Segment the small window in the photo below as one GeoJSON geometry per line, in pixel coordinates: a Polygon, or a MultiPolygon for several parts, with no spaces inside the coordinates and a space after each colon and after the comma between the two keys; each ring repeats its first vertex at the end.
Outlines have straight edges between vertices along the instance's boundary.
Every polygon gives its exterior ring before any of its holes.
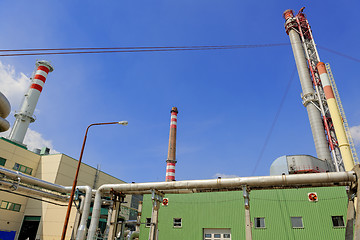
{"type": "Polygon", "coordinates": [[[32,174],[32,171],[33,169],[29,167],[16,163],[15,164],[13,168],[13,169],[27,174],[30,175],[32,174]]]}
{"type": "Polygon", "coordinates": [[[182,218],[174,218],[173,221],[173,227],[180,228],[182,227],[182,218]]]}
{"type": "Polygon", "coordinates": [[[9,202],[5,201],[2,201],[0,207],[1,209],[5,209],[13,211],[19,212],[21,208],[21,205],[19,204],[9,202]]]}
{"type": "Polygon", "coordinates": [[[21,205],[19,204],[14,204],[13,209],[11,210],[19,212],[20,211],[21,205]]]}
{"type": "Polygon", "coordinates": [[[4,201],[2,201],[1,204],[0,208],[5,209],[7,209],[8,202],[4,201]]]}
{"type": "Polygon", "coordinates": [[[255,218],[254,220],[255,224],[255,228],[265,228],[265,221],[264,217],[258,217],[260,218],[255,218]]]}
{"type": "Polygon", "coordinates": [[[303,225],[302,217],[291,217],[292,228],[304,228],[303,225]]]}
{"type": "Polygon", "coordinates": [[[151,225],[151,218],[146,218],[146,222],[145,227],[150,227],[151,225]]]}
{"type": "Polygon", "coordinates": [[[344,220],[343,221],[343,216],[332,216],[332,219],[333,227],[345,227],[344,220]]]}
{"type": "Polygon", "coordinates": [[[214,238],[220,238],[221,236],[221,234],[214,234],[214,238]]]}
{"type": "Polygon", "coordinates": [[[16,163],[15,164],[13,168],[15,170],[19,170],[20,166],[20,164],[16,163]]]}
{"type": "Polygon", "coordinates": [[[230,240],[230,234],[223,234],[223,238],[229,238],[230,240]]]}
{"type": "Polygon", "coordinates": [[[6,160],[5,158],[0,157],[0,164],[1,166],[5,166],[6,160]]]}
{"type": "Polygon", "coordinates": [[[211,234],[205,234],[206,239],[207,238],[211,238],[211,234]]]}

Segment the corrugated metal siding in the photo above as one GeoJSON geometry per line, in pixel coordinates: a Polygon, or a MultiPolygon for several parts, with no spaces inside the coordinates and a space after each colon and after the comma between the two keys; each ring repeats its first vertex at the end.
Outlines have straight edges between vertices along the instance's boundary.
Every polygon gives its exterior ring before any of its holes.
{"type": "Polygon", "coordinates": [[[346,221],[347,199],[346,191],[344,187],[338,187],[334,188],[319,188],[297,189],[275,190],[270,190],[252,191],[250,196],[251,200],[251,212],[252,220],[256,217],[265,217],[266,229],[257,229],[253,228],[253,233],[254,239],[339,239],[343,239],[345,234],[345,228],[333,228],[331,216],[343,216],[346,221]],[[290,217],[302,217],[304,229],[293,229],[291,225],[290,217]],[[316,192],[318,196],[318,202],[312,202],[308,201],[308,192],[316,192]]]}
{"type": "MultiPolygon", "coordinates": [[[[255,217],[265,217],[266,229],[252,229],[254,239],[344,239],[345,228],[333,228],[332,223],[331,216],[344,216],[344,222],[346,218],[347,200],[345,187],[336,187],[332,188],[293,189],[281,190],[259,190],[250,192],[250,201],[252,222],[255,217]],[[303,220],[304,229],[292,229],[290,219],[291,216],[301,216],[303,220]],[[319,200],[318,202],[309,202],[307,196],[307,192],[317,192],[319,200]]],[[[221,192],[219,193],[204,193],[177,195],[166,195],[169,200],[169,205],[165,207],[161,206],[159,214],[159,240],[182,240],[187,239],[192,240],[197,239],[202,240],[203,228],[231,228],[232,240],[245,239],[244,218],[244,204],[242,192],[221,192]],[[173,218],[182,218],[183,228],[173,228],[173,218]]],[[[152,207],[151,196],[147,195],[144,198],[142,222],[145,222],[147,217],[151,217],[151,211],[152,207]]],[[[144,240],[148,239],[149,229],[142,223],[140,234],[140,240],[144,240]]]]}

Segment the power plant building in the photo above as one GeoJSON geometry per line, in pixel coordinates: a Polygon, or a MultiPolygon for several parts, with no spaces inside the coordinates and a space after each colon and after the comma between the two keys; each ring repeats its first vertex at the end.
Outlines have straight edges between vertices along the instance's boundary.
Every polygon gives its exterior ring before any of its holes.
{"type": "MultiPolygon", "coordinates": [[[[16,184],[13,190],[0,192],[0,239],[16,239],[23,234],[30,232],[34,239],[59,239],[61,235],[63,224],[65,218],[67,202],[61,202],[44,198],[35,199],[24,196],[16,191],[16,184]]],[[[18,171],[25,174],[56,184],[66,186],[71,186],[73,181],[78,161],[64,154],[52,154],[46,155],[38,154],[28,150],[24,147],[9,140],[2,138],[0,140],[0,167],[18,171]]],[[[93,186],[97,187],[107,183],[125,183],[114,177],[86,164],[82,163],[78,180],[78,186],[93,186]]],[[[130,194],[122,205],[122,210],[120,214],[127,221],[131,215],[136,218],[136,209],[130,207],[131,201],[130,194]]],[[[67,231],[67,237],[71,236],[77,210],[73,205],[72,213],[67,231]]],[[[102,227],[105,227],[107,216],[103,215],[101,221],[102,227]]],[[[104,214],[108,214],[104,208],[104,214]]]]}

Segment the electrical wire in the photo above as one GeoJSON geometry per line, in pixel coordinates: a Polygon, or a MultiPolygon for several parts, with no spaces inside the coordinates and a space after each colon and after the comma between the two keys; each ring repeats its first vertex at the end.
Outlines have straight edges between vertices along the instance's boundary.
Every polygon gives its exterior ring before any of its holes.
{"type": "Polygon", "coordinates": [[[291,76],[288,83],[283,96],[281,100],[280,104],[276,113],[273,121],[270,128],[268,133],[266,137],[263,145],[260,151],[260,153],[257,160],[253,170],[252,172],[252,176],[254,176],[255,173],[261,160],[262,160],[263,155],[267,146],[271,136],[274,128],[279,116],[288,93],[294,78],[296,70],[296,67],[294,67],[294,69],[291,74],[291,76]]]}
{"type": "Polygon", "coordinates": [[[349,59],[357,62],[360,62],[360,59],[353,57],[337,51],[321,46],[317,45],[318,48],[322,49],[335,54],[349,59]]]}
{"type": "Polygon", "coordinates": [[[77,54],[105,53],[121,53],[144,52],[153,52],[176,51],[213,50],[235,49],[250,48],[257,48],[270,47],[283,46],[290,45],[290,43],[276,43],[272,44],[266,44],[244,45],[220,45],[198,46],[179,46],[171,47],[173,46],[163,47],[123,47],[101,48],[50,48],[28,49],[4,49],[0,50],[2,52],[5,54],[0,54],[1,57],[16,56],[24,56],[47,55],[54,55],[77,54]],[[12,52],[22,52],[20,53],[10,53],[12,52]]]}
{"type": "Polygon", "coordinates": [[[59,204],[57,203],[45,200],[33,197],[19,193],[14,192],[7,190],[0,189],[0,191],[8,192],[8,193],[17,195],[32,199],[48,203],[59,206],[69,206],[67,205],[59,204]]]}

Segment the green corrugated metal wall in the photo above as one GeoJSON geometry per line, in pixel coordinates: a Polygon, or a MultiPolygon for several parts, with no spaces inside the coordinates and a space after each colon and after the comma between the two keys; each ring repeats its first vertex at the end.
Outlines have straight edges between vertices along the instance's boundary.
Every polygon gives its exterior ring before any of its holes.
{"type": "MultiPolygon", "coordinates": [[[[345,228],[333,228],[331,216],[343,216],[346,221],[347,197],[346,192],[344,187],[333,187],[331,188],[295,189],[277,190],[265,190],[251,191],[250,195],[251,217],[253,222],[255,217],[265,217],[265,229],[260,229],[252,228],[253,239],[344,239],[345,228]],[[302,216],[304,228],[300,229],[292,229],[291,224],[290,217],[295,217],[302,216]],[[309,202],[307,196],[307,192],[317,192],[319,201],[317,202],[309,202]]],[[[218,193],[204,193],[177,195],[166,195],[169,200],[169,205],[165,207],[161,206],[159,214],[159,240],[164,240],[168,239],[175,240],[189,240],[202,239],[203,231],[204,228],[231,228],[232,240],[245,239],[244,218],[244,209],[242,192],[220,192],[218,193]],[[173,218],[182,218],[182,228],[173,228],[173,218]]],[[[152,207],[151,196],[148,195],[144,197],[144,203],[142,217],[142,222],[145,222],[147,217],[151,217],[151,211],[152,207]]],[[[149,229],[142,223],[140,234],[140,240],[144,240],[148,239],[149,229]]]]}

